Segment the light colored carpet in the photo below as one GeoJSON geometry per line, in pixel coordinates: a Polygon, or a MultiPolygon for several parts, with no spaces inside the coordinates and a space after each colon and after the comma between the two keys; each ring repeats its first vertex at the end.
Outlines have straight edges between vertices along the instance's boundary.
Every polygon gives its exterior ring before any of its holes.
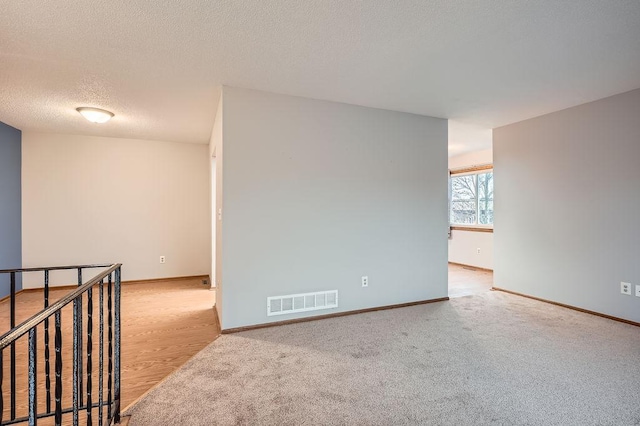
{"type": "Polygon", "coordinates": [[[221,336],[132,408],[130,425],[412,425],[640,425],[640,328],[500,292],[487,292],[445,302],[350,316],[221,336]]]}

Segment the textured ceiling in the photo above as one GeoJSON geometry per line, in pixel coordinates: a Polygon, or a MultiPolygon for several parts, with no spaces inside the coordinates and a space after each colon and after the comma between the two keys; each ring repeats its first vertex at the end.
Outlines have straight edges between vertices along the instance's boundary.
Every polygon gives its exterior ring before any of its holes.
{"type": "Polygon", "coordinates": [[[636,0],[387,0],[367,1],[345,0],[217,0],[147,1],[7,0],[0,2],[0,120],[21,129],[203,143],[208,141],[221,84],[448,118],[487,129],[640,87],[640,1],[636,0]],[[111,110],[117,115],[109,124],[98,126],[86,122],[74,109],[82,104],[111,110]]]}

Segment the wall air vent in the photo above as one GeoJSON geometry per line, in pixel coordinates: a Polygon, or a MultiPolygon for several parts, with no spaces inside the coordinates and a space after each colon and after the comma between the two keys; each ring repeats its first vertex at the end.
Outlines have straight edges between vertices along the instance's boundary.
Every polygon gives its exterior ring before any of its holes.
{"type": "Polygon", "coordinates": [[[318,310],[338,308],[338,290],[332,290],[328,291],[269,297],[267,299],[267,316],[281,315],[318,310]]]}

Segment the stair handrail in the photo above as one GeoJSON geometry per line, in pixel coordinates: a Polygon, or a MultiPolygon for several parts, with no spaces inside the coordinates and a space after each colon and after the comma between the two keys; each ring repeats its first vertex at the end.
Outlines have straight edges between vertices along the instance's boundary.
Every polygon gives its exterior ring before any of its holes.
{"type": "Polygon", "coordinates": [[[99,264],[25,268],[0,270],[0,274],[11,274],[11,329],[0,337],[0,425],[9,425],[24,422],[35,425],[40,418],[55,416],[55,425],[62,425],[62,414],[73,413],[73,426],[79,425],[79,415],[81,410],[86,410],[88,423],[92,424],[92,410],[97,407],[99,424],[120,422],[120,406],[121,398],[120,389],[121,325],[120,310],[121,288],[121,263],[99,264]],[[15,326],[16,298],[16,274],[44,271],[44,309],[15,326]],[[73,403],[71,407],[62,408],[62,360],[59,354],[62,348],[61,327],[61,319],[62,309],[73,302],[73,403]],[[28,333],[28,417],[16,417],[16,341],[28,333]],[[99,287],[99,331],[100,335],[99,356],[99,389],[98,402],[92,402],[92,353],[93,310],[92,295],[94,286],[99,287]],[[47,407],[45,412],[39,414],[37,406],[37,328],[43,321],[45,326],[46,394],[47,407]],[[78,270],[78,286],[55,302],[49,305],[49,271],[78,270]],[[6,348],[11,349],[11,406],[10,419],[3,421],[4,400],[2,362],[6,348]],[[103,307],[103,300],[105,283],[108,291],[108,363],[107,400],[103,399],[103,307]],[[49,372],[49,334],[48,327],[51,317],[55,317],[55,411],[51,403],[49,372]],[[83,315],[82,299],[86,292],[87,298],[87,356],[86,360],[87,374],[86,392],[87,400],[83,401],[83,315]],[[107,268],[86,282],[82,284],[82,269],[107,268]],[[107,417],[103,419],[103,408],[107,408],[107,417]]]}
{"type": "Polygon", "coordinates": [[[123,265],[121,264],[113,264],[109,265],[87,265],[60,267],[42,268],[28,268],[17,270],[0,270],[0,273],[41,271],[45,269],[52,270],[63,270],[68,269],[109,267],[109,269],[105,270],[60,299],[45,309],[34,315],[0,337],[0,350],[4,349],[13,342],[27,333],[32,328],[40,324],[47,318],[52,316],[56,311],[60,310],[79,296],[115,271],[123,265]]]}

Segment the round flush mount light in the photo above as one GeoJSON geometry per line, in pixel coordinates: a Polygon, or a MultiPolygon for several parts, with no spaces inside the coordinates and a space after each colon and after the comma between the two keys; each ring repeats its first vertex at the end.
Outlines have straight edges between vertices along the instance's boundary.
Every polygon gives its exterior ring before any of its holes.
{"type": "Polygon", "coordinates": [[[75,109],[84,117],[89,121],[95,123],[105,123],[109,121],[114,115],[112,112],[105,110],[97,108],[87,107],[80,107],[75,109]]]}

